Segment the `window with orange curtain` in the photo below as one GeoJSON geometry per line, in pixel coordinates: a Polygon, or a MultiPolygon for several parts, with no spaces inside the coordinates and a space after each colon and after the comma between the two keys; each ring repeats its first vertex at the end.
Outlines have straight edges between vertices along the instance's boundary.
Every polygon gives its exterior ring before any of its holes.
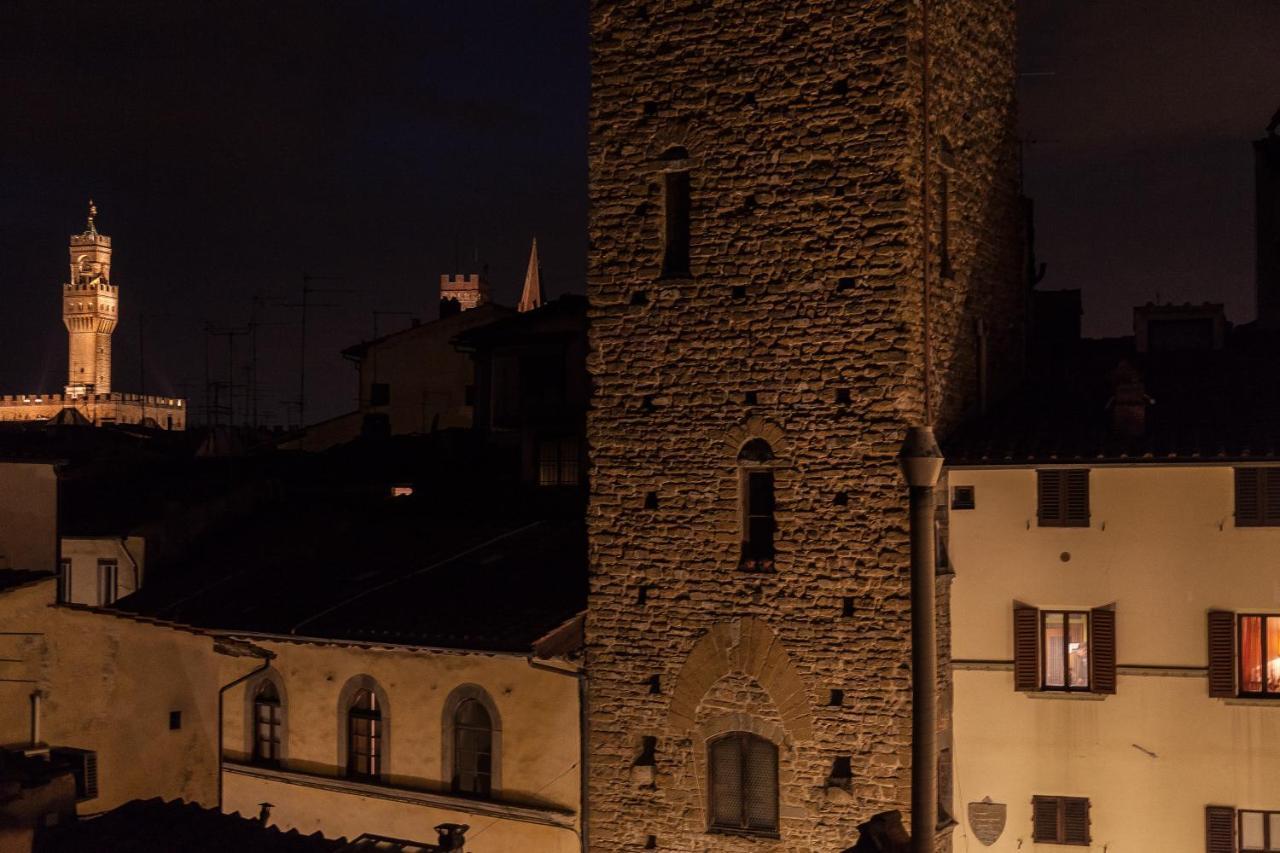
{"type": "Polygon", "coordinates": [[[1280,616],[1270,615],[1242,615],[1239,620],[1240,626],[1239,630],[1240,690],[1242,694],[1280,696],[1280,616]]]}

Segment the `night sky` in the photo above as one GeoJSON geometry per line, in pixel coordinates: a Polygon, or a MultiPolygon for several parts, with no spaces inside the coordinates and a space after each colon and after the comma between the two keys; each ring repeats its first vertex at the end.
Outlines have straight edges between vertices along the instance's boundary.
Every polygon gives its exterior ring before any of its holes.
{"type": "MultiPolygon", "coordinates": [[[[115,336],[116,389],[140,388],[139,329],[145,327],[145,390],[188,395],[198,412],[204,399],[206,348],[213,380],[227,381],[227,338],[206,339],[205,327],[241,329],[256,315],[264,421],[297,420],[298,308],[303,275],[342,277],[312,284],[350,292],[315,295],[308,331],[308,421],[354,408],[354,370],[336,353],[375,331],[385,332],[434,315],[439,274],[487,266],[498,300],[515,303],[532,237],[537,236],[549,295],[584,289],[586,206],[587,21],[585,0],[409,0],[405,2],[87,2],[0,0],[0,288],[1,392],[60,390],[66,376],[59,286],[66,278],[66,236],[83,229],[87,198],[98,202],[100,228],[115,240],[113,278],[121,288],[121,324],[115,336]]],[[[1253,272],[1251,141],[1280,106],[1280,3],[1275,0],[1022,0],[1021,82],[1027,191],[1037,199],[1040,258],[1049,264],[1045,288],[1084,288],[1087,332],[1120,335],[1129,329],[1129,306],[1148,300],[1224,300],[1234,322],[1251,320],[1253,272]]],[[[235,338],[236,411],[243,412],[248,337],[235,338]]]]}

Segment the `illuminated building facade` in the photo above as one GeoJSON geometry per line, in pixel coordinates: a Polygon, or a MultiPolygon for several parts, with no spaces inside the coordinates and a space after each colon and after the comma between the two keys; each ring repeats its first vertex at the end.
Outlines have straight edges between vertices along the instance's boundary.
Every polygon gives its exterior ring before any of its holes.
{"type": "Polygon", "coordinates": [[[68,379],[62,394],[44,393],[0,396],[0,421],[47,421],[58,417],[66,409],[79,414],[70,420],[98,425],[111,423],[144,424],[171,430],[183,430],[186,425],[186,402],[179,398],[123,393],[112,390],[112,335],[119,319],[119,287],[111,279],[112,242],[110,237],[97,231],[96,208],[90,201],[86,230],[69,238],[69,281],[63,285],[62,312],[68,335],[68,379]]]}

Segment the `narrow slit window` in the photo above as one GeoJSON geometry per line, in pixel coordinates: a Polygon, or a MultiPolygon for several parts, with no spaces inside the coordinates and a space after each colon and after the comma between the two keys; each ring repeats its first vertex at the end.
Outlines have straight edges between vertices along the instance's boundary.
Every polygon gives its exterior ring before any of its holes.
{"type": "Polygon", "coordinates": [[[679,277],[688,276],[690,271],[690,176],[688,171],[671,171],[664,174],[664,252],[662,270],[662,277],[679,277]]]}

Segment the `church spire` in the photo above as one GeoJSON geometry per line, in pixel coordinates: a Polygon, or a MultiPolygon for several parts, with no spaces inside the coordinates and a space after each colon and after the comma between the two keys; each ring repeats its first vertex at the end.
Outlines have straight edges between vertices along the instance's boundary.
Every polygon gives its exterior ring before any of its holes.
{"type": "Polygon", "coordinates": [[[522,294],[518,306],[518,311],[524,312],[539,308],[543,303],[543,298],[540,277],[540,269],[537,250],[536,236],[532,244],[531,252],[522,294]]]}

